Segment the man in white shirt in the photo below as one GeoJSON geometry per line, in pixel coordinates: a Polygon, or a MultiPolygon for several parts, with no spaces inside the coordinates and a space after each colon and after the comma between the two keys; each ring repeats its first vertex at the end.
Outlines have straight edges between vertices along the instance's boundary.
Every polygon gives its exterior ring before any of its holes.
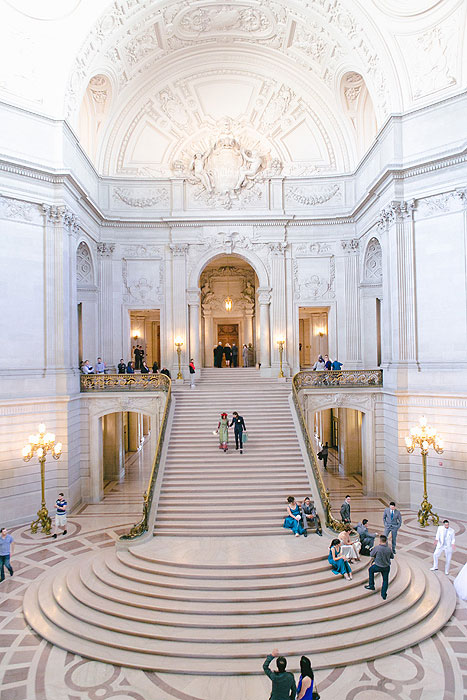
{"type": "Polygon", "coordinates": [[[455,534],[454,529],[449,526],[449,520],[443,520],[443,525],[438,527],[435,540],[436,546],[433,556],[433,566],[430,570],[434,571],[438,570],[438,560],[443,550],[445,553],[445,574],[449,574],[449,569],[452,553],[455,548],[455,534]]]}
{"type": "Polygon", "coordinates": [[[93,374],[95,373],[93,367],[90,366],[88,360],[85,360],[81,367],[81,372],[84,374],[93,374]]]}
{"type": "Polygon", "coordinates": [[[106,363],[102,361],[102,358],[98,357],[97,359],[96,368],[96,372],[97,374],[101,374],[105,373],[106,369],[106,363]]]}

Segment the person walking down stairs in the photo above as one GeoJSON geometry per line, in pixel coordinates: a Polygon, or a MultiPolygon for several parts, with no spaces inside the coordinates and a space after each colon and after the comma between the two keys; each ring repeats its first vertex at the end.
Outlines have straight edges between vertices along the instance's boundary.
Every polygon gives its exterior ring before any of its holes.
{"type": "Polygon", "coordinates": [[[219,436],[219,448],[227,452],[228,448],[228,420],[227,413],[223,412],[221,416],[220,420],[218,424],[217,432],[219,436]]]}
{"type": "Polygon", "coordinates": [[[236,450],[240,449],[240,454],[243,454],[243,431],[247,432],[243,416],[239,416],[238,412],[234,411],[230,427],[233,425],[234,427],[234,431],[236,447],[236,450]]]}

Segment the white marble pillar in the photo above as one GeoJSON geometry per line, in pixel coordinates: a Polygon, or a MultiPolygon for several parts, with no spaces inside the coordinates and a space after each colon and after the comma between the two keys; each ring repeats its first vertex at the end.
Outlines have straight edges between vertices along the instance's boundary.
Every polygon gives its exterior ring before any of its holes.
{"type": "Polygon", "coordinates": [[[178,370],[178,357],[175,345],[175,338],[180,337],[183,342],[181,357],[181,371],[184,376],[187,372],[187,368],[188,364],[187,359],[189,336],[187,326],[187,315],[186,282],[187,277],[186,272],[186,257],[188,250],[188,244],[178,244],[170,244],[172,255],[172,324],[173,331],[172,344],[172,365],[171,370],[173,379],[177,376],[178,370]]]}
{"type": "Polygon", "coordinates": [[[342,249],[344,253],[344,284],[345,312],[345,368],[351,369],[356,368],[361,366],[361,349],[360,316],[359,287],[359,241],[355,239],[341,241],[342,249]]]}
{"type": "Polygon", "coordinates": [[[204,367],[213,367],[214,362],[213,359],[213,350],[214,346],[213,331],[213,321],[212,316],[210,311],[205,311],[204,314],[204,367]]]}
{"type": "MultiPolygon", "coordinates": [[[[99,259],[99,292],[98,335],[99,341],[98,354],[109,367],[115,364],[115,359],[113,355],[113,285],[112,262],[112,256],[115,249],[115,245],[106,242],[102,242],[97,244],[97,248],[99,259]]],[[[92,358],[91,363],[95,364],[97,358],[92,358]]]]}
{"type": "Polygon", "coordinates": [[[145,436],[149,435],[150,431],[150,418],[147,414],[143,414],[142,418],[143,422],[143,436],[145,436]]]}
{"type": "Polygon", "coordinates": [[[103,472],[104,480],[112,480],[119,481],[124,478],[125,470],[123,440],[123,417],[121,412],[105,415],[102,420],[103,440],[103,472]]]}
{"type": "Polygon", "coordinates": [[[129,452],[135,452],[139,449],[140,445],[139,424],[139,415],[135,412],[129,412],[128,417],[128,448],[129,452]]]}
{"type": "Polygon", "coordinates": [[[200,289],[189,289],[187,292],[187,299],[189,307],[189,357],[194,359],[195,368],[198,370],[200,367],[200,289]]]}
{"type": "Polygon", "coordinates": [[[253,313],[245,312],[244,331],[244,336],[243,341],[246,345],[253,344],[253,313]]]}
{"type": "Polygon", "coordinates": [[[277,341],[280,337],[286,339],[283,352],[282,362],[284,375],[289,376],[289,364],[287,359],[288,353],[288,342],[292,343],[291,337],[287,337],[288,333],[286,301],[286,285],[285,268],[286,264],[285,253],[287,248],[287,244],[283,242],[279,242],[269,244],[271,268],[271,282],[272,290],[271,313],[271,340],[272,360],[271,364],[274,373],[279,373],[280,358],[279,357],[279,347],[277,341]]]}
{"type": "Polygon", "coordinates": [[[261,362],[261,368],[265,369],[270,367],[270,308],[271,296],[270,289],[264,288],[258,288],[257,293],[257,298],[259,307],[260,325],[259,359],[257,356],[257,361],[261,362]]]}
{"type": "Polygon", "coordinates": [[[391,285],[390,294],[392,340],[391,355],[391,362],[402,367],[417,366],[417,342],[416,319],[414,232],[413,212],[415,207],[414,202],[392,201],[389,207],[381,212],[380,224],[385,225],[387,231],[389,263],[392,274],[391,278],[396,282],[391,285]]]}

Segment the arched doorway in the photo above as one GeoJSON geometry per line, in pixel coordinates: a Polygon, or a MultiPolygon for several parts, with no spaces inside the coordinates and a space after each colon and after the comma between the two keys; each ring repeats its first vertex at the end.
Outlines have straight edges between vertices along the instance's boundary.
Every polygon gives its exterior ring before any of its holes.
{"type": "MultiPolygon", "coordinates": [[[[215,363],[213,349],[220,341],[223,346],[237,347],[238,355],[237,366],[256,366],[256,340],[259,336],[259,321],[256,311],[256,298],[259,285],[257,274],[251,265],[241,257],[236,255],[219,255],[208,263],[201,272],[199,280],[201,312],[201,358],[204,367],[213,367],[215,363]],[[244,361],[242,349],[243,345],[247,346],[248,351],[244,361]]],[[[225,355],[222,359],[222,367],[226,364],[225,355]]]]}

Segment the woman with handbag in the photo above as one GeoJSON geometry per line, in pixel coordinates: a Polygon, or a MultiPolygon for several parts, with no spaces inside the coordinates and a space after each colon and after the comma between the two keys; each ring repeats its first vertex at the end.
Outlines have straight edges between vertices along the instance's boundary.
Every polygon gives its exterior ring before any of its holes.
{"type": "Polygon", "coordinates": [[[302,656],[300,660],[300,676],[297,688],[296,700],[320,700],[320,697],[317,691],[313,689],[314,687],[314,674],[312,669],[310,660],[306,656],[302,656]]]}
{"type": "Polygon", "coordinates": [[[227,413],[223,412],[219,421],[217,431],[219,438],[219,449],[224,450],[226,453],[228,449],[228,420],[227,413]]]}
{"type": "Polygon", "coordinates": [[[329,551],[328,560],[332,568],[332,573],[336,575],[342,575],[347,581],[352,579],[351,569],[349,564],[343,557],[341,551],[341,543],[339,539],[335,538],[331,542],[329,551]]]}

